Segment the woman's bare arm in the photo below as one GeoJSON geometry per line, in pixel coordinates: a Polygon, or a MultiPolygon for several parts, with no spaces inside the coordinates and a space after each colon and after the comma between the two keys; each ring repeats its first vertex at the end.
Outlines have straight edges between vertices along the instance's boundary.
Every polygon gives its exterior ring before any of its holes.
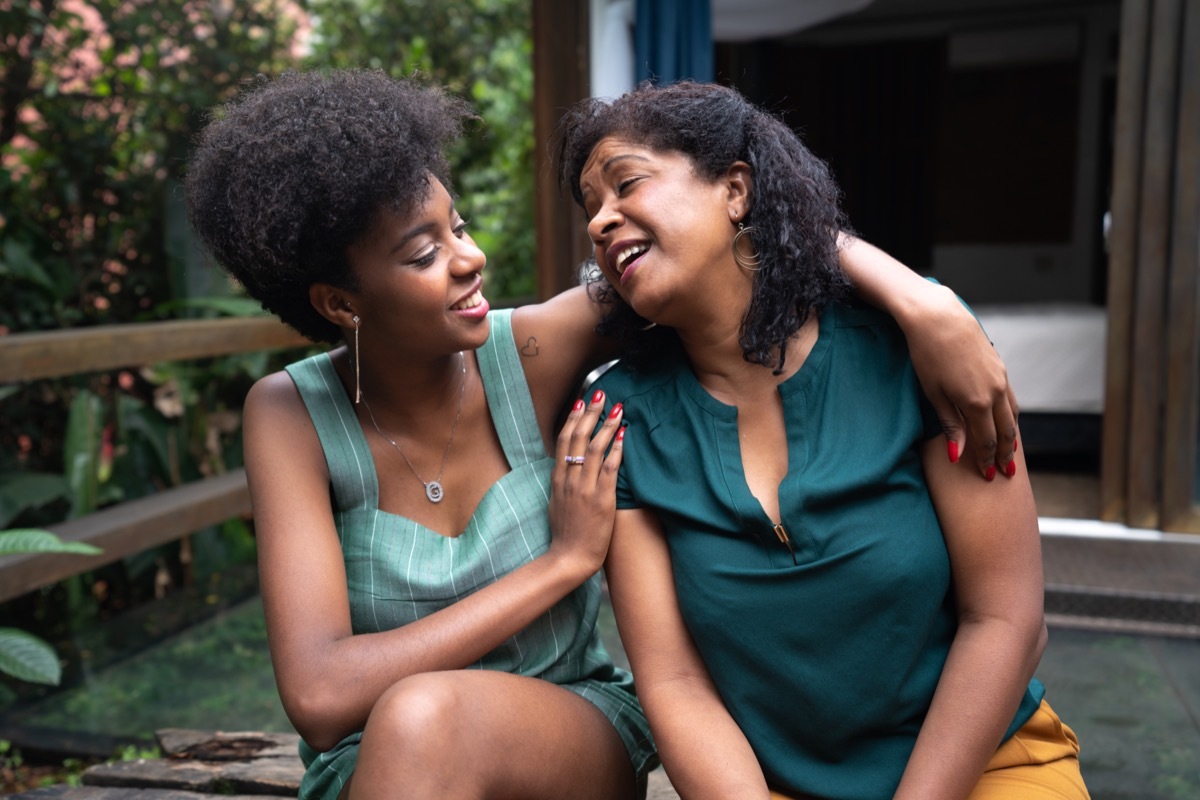
{"type": "Polygon", "coordinates": [[[675,591],[669,553],[660,524],[651,511],[619,510],[605,570],[620,635],[631,664],[640,700],[649,720],[662,762],[674,787],[684,798],[763,798],[770,797],[763,774],[750,745],[726,709],[683,623],[675,591]]]}
{"type": "Polygon", "coordinates": [[[575,396],[588,372],[598,366],[617,357],[615,340],[595,335],[595,328],[606,311],[605,307],[593,301],[584,287],[575,287],[542,303],[520,307],[513,312],[512,328],[545,441],[552,442],[557,418],[567,402],[575,396]]]}
{"type": "Polygon", "coordinates": [[[1041,657],[1047,639],[1043,613],[1043,578],[1037,516],[1027,475],[1022,468],[1012,480],[988,487],[959,465],[948,464],[936,443],[929,443],[923,457],[927,479],[948,548],[959,616],[959,626],[930,707],[895,798],[966,798],[999,745],[1041,657]]]}

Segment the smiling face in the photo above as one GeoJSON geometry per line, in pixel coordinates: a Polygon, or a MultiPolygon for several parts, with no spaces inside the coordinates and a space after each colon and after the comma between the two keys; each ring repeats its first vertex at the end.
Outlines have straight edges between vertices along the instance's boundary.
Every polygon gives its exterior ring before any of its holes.
{"type": "Polygon", "coordinates": [[[348,296],[355,312],[361,317],[364,342],[386,337],[386,344],[434,356],[482,346],[488,335],[487,313],[490,308],[482,293],[482,272],[487,259],[466,231],[466,223],[457,212],[452,198],[440,182],[431,177],[431,190],[426,201],[414,211],[404,214],[381,208],[367,233],[348,248],[348,256],[360,288],[348,296]]]}
{"type": "Polygon", "coordinates": [[[636,312],[646,319],[676,327],[695,319],[700,302],[709,302],[714,292],[748,286],[747,276],[738,269],[732,257],[731,244],[737,221],[745,215],[748,196],[748,168],[739,162],[715,182],[698,177],[689,159],[680,153],[656,151],[616,136],[602,139],[592,151],[580,175],[580,185],[596,260],[604,275],[636,312]]]}

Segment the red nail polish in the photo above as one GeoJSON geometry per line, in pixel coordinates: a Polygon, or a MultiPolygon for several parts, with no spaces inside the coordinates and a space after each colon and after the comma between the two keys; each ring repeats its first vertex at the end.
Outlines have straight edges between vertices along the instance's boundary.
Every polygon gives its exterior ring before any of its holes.
{"type": "Polygon", "coordinates": [[[610,411],[609,418],[614,420],[621,412],[623,407],[621,403],[616,403],[610,411]]]}
{"type": "Polygon", "coordinates": [[[622,426],[617,433],[616,438],[617,441],[623,441],[625,434],[626,426],[622,426]]]}
{"type": "Polygon", "coordinates": [[[591,398],[591,402],[594,404],[601,402],[604,395],[602,390],[596,390],[591,398]]]}
{"type": "Polygon", "coordinates": [[[1016,467],[1015,460],[1010,460],[1005,466],[1005,472],[1006,476],[1010,478],[1014,476],[1016,471],[1016,467]]]}
{"type": "Polygon", "coordinates": [[[1013,451],[1015,455],[1018,449],[1018,440],[1014,438],[1014,447],[1013,451]]]}
{"type": "Polygon", "coordinates": [[[951,439],[948,443],[948,456],[951,463],[957,463],[959,459],[959,447],[957,442],[951,439]]]}
{"type": "Polygon", "coordinates": [[[991,481],[993,480],[996,474],[996,469],[994,465],[991,465],[987,468],[985,476],[986,480],[991,481]]]}
{"type": "Polygon", "coordinates": [[[582,399],[577,399],[574,404],[573,411],[578,412],[584,408],[584,403],[582,399]]]}

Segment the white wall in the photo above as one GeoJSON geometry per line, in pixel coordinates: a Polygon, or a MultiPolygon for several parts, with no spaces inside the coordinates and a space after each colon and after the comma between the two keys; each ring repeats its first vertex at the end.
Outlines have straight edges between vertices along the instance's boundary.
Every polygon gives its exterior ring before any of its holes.
{"type": "Polygon", "coordinates": [[[634,50],[632,34],[635,18],[634,0],[590,0],[590,90],[592,96],[614,98],[634,87],[634,50]]]}

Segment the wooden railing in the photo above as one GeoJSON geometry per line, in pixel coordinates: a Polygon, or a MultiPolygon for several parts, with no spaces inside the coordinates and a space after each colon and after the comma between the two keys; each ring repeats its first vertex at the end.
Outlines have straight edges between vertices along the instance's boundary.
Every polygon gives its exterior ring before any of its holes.
{"type": "MultiPolygon", "coordinates": [[[[272,317],[159,322],[0,336],[0,384],[199,358],[304,345],[308,341],[272,317]]],[[[240,469],[122,503],[48,528],[65,540],[85,542],[103,549],[100,555],[24,554],[0,558],[0,603],[40,587],[101,566],[249,512],[250,506],[244,471],[240,469]]]]}

